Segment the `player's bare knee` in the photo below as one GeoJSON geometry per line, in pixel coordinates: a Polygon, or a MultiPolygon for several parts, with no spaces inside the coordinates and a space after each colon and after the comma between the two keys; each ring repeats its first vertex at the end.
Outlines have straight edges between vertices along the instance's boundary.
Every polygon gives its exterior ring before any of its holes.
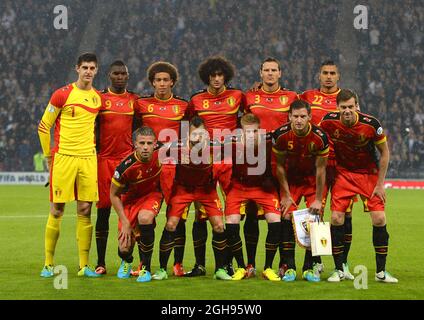
{"type": "Polygon", "coordinates": [[[138,221],[141,225],[145,225],[152,224],[154,220],[154,214],[150,212],[140,212],[138,216],[138,221]]]}
{"type": "Polygon", "coordinates": [[[292,219],[291,220],[292,214],[290,213],[285,214],[282,218],[282,220],[284,220],[291,221],[292,219]]]}
{"type": "Polygon", "coordinates": [[[50,211],[52,215],[56,218],[62,217],[64,213],[64,208],[53,208],[55,207],[51,208],[51,211],[50,211]]]}
{"type": "Polygon", "coordinates": [[[214,232],[219,233],[225,232],[224,231],[224,224],[221,222],[217,222],[219,223],[214,223],[212,226],[214,232]]]}
{"type": "Polygon", "coordinates": [[[91,213],[91,209],[92,205],[91,202],[78,202],[77,207],[77,213],[78,215],[89,216],[91,213]]]}
{"type": "Polygon", "coordinates": [[[378,227],[386,225],[386,217],[384,212],[380,213],[372,213],[371,215],[372,219],[372,223],[373,225],[378,227]]]}
{"type": "Polygon", "coordinates": [[[281,219],[280,215],[273,213],[269,213],[265,214],[265,216],[267,223],[273,223],[280,222],[281,220],[281,219]]]}
{"type": "Polygon", "coordinates": [[[167,231],[174,232],[176,229],[176,227],[178,223],[178,221],[174,220],[168,220],[165,227],[167,231]]]}
{"type": "Polygon", "coordinates": [[[337,226],[343,225],[344,223],[344,213],[342,212],[333,212],[331,216],[331,224],[337,226]]]}

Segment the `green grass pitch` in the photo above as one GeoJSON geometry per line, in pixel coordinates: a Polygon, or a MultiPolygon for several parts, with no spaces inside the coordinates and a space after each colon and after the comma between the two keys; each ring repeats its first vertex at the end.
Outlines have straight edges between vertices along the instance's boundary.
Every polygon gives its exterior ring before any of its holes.
{"type": "MultiPolygon", "coordinates": [[[[119,260],[117,253],[117,218],[114,211],[111,215],[107,260],[109,274],[100,279],[78,278],[76,274],[78,261],[75,234],[75,203],[67,204],[54,263],[66,266],[68,270],[68,289],[57,290],[53,287],[54,279],[44,279],[39,276],[44,261],[44,230],[49,207],[48,200],[48,189],[40,186],[0,186],[0,249],[1,253],[0,272],[0,299],[177,299],[195,299],[212,300],[239,299],[243,300],[328,299],[424,299],[424,274],[422,270],[424,263],[423,235],[424,219],[421,202],[424,192],[419,190],[388,190],[388,200],[387,211],[390,242],[387,269],[400,280],[398,284],[384,284],[374,282],[375,264],[370,217],[362,212],[362,205],[356,204],[353,216],[353,241],[349,259],[352,273],[355,266],[364,265],[368,270],[368,289],[355,289],[352,280],[334,284],[323,281],[319,283],[311,283],[301,280],[301,268],[303,261],[303,250],[297,247],[296,256],[298,279],[292,283],[264,281],[261,277],[235,282],[216,281],[212,279],[213,264],[213,253],[210,243],[212,234],[209,233],[207,252],[207,276],[193,279],[170,276],[167,281],[155,281],[148,283],[137,283],[134,278],[121,280],[116,277],[119,260]]],[[[187,223],[187,242],[184,263],[186,269],[192,268],[194,261],[191,235],[192,215],[187,223]]],[[[266,234],[266,223],[262,221],[260,225],[261,231],[257,257],[258,273],[261,274],[264,261],[264,241],[266,234]]],[[[164,224],[164,214],[162,211],[157,220],[156,241],[152,265],[153,272],[158,266],[158,244],[164,224]]],[[[326,279],[333,268],[332,257],[324,257],[325,270],[322,279],[326,279]]],[[[97,257],[94,237],[89,261],[94,265],[97,257]]],[[[273,263],[276,269],[279,260],[277,256],[273,263]]],[[[96,217],[94,208],[92,218],[94,225],[96,217]]],[[[327,210],[325,218],[328,222],[329,215],[327,210]]],[[[139,255],[135,254],[135,264],[139,255]]],[[[174,261],[171,254],[170,265],[174,261]]]]}

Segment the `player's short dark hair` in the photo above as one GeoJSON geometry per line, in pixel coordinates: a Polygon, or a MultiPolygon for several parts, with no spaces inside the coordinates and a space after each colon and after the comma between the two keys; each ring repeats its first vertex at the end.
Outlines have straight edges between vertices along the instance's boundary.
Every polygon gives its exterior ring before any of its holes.
{"type": "Polygon", "coordinates": [[[359,104],[359,99],[357,94],[355,91],[348,89],[341,89],[336,98],[337,105],[341,102],[346,101],[352,98],[353,97],[355,101],[355,104],[359,104]]]}
{"type": "Polygon", "coordinates": [[[89,53],[84,53],[79,56],[77,62],[77,66],[79,67],[84,62],[95,62],[97,67],[98,63],[98,62],[96,54],[88,52],[89,53]]]}
{"type": "Polygon", "coordinates": [[[178,77],[179,77],[177,68],[169,62],[160,61],[152,64],[148,67],[147,72],[147,76],[149,80],[149,81],[152,85],[156,74],[162,72],[169,73],[170,77],[173,82],[173,86],[175,86],[176,82],[178,81],[178,77]]]}
{"type": "Polygon", "coordinates": [[[111,68],[115,66],[122,67],[127,67],[125,63],[121,60],[116,60],[114,61],[110,64],[109,69],[109,70],[113,69],[111,68]]]}
{"type": "Polygon", "coordinates": [[[241,117],[240,122],[242,126],[247,125],[256,124],[260,125],[260,120],[257,116],[252,113],[246,113],[241,117]]]}
{"type": "Polygon", "coordinates": [[[309,116],[311,113],[311,108],[308,102],[307,102],[303,100],[294,100],[290,105],[289,112],[291,115],[293,110],[297,110],[305,108],[307,111],[309,116]]]}
{"type": "Polygon", "coordinates": [[[133,133],[132,136],[132,140],[134,144],[138,136],[142,135],[143,136],[153,136],[156,140],[156,135],[154,131],[151,127],[147,126],[141,126],[141,127],[136,129],[133,133]]]}
{"type": "Polygon", "coordinates": [[[272,57],[269,57],[267,58],[261,63],[260,70],[262,70],[263,66],[266,62],[273,62],[277,63],[279,72],[281,70],[281,66],[280,62],[276,59],[272,57]]]}
{"type": "Polygon", "coordinates": [[[224,76],[224,83],[227,84],[231,81],[234,76],[235,72],[235,68],[228,60],[221,56],[214,56],[216,57],[211,57],[206,60],[199,65],[198,72],[199,76],[203,83],[209,86],[210,80],[209,80],[210,76],[214,75],[221,72],[224,76]]]}
{"type": "Polygon", "coordinates": [[[337,64],[332,60],[326,60],[322,62],[320,69],[321,70],[323,66],[336,66],[338,68],[337,64]]]}

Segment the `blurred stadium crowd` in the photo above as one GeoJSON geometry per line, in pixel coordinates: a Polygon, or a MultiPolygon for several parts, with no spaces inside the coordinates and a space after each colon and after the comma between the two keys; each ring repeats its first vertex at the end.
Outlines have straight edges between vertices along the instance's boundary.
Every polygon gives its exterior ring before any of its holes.
{"type": "MultiPolygon", "coordinates": [[[[174,89],[177,94],[187,99],[203,86],[197,74],[197,68],[201,61],[211,55],[223,54],[237,67],[233,86],[246,90],[257,80],[261,61],[269,55],[281,60],[284,86],[298,92],[318,86],[317,74],[320,63],[328,58],[339,62],[340,53],[335,46],[335,28],[338,16],[337,0],[264,1],[245,0],[242,5],[238,2],[218,0],[201,1],[191,0],[169,0],[165,1],[153,1],[121,2],[114,15],[103,17],[95,51],[100,59],[100,71],[95,82],[96,88],[101,89],[107,85],[106,72],[108,64],[119,57],[127,62],[130,70],[130,88],[139,94],[151,92],[145,75],[148,65],[157,60],[170,61],[178,67],[181,78],[174,89]]],[[[66,83],[79,52],[79,45],[91,11],[95,9],[94,1],[73,0],[68,6],[69,29],[65,31],[53,29],[53,7],[51,3],[32,0],[18,1],[5,0],[0,2],[0,48],[1,52],[0,87],[0,171],[33,171],[32,157],[39,149],[37,125],[52,92],[66,83]]],[[[424,168],[424,91],[423,52],[424,5],[421,1],[409,0],[407,6],[402,2],[386,2],[383,11],[371,11],[369,29],[357,32],[359,57],[356,78],[360,86],[358,91],[363,112],[375,115],[383,124],[387,132],[391,149],[391,165],[387,176],[411,178],[424,168]]]]}

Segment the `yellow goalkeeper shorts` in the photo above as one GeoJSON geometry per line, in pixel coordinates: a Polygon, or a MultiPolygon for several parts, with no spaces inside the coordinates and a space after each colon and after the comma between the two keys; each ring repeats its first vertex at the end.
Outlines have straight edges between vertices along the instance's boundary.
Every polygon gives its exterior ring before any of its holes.
{"type": "Polygon", "coordinates": [[[97,168],[97,156],[74,156],[55,153],[52,160],[50,175],[50,201],[57,203],[63,203],[77,200],[91,202],[98,201],[97,168]]]}

